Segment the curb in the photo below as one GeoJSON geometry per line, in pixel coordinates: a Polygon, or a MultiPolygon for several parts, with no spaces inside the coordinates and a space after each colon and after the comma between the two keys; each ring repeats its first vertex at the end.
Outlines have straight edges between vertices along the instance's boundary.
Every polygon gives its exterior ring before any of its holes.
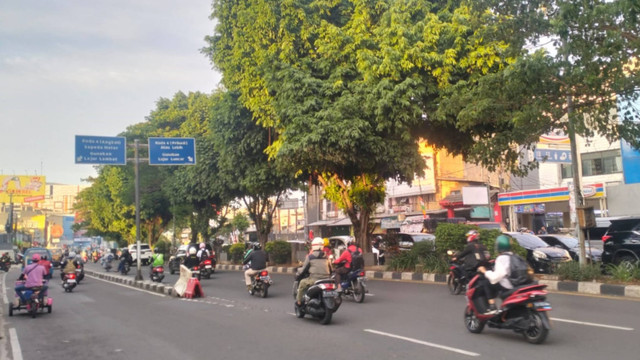
{"type": "MultiPolygon", "coordinates": [[[[609,284],[594,282],[586,282],[564,281],[555,280],[553,276],[543,275],[538,280],[540,284],[546,284],[549,291],[565,292],[592,295],[597,295],[623,297],[640,299],[640,286],[636,285],[625,285],[609,284]]],[[[365,271],[366,277],[372,280],[401,281],[428,283],[446,283],[446,275],[442,274],[407,272],[375,271],[365,271]]],[[[90,270],[84,270],[88,274],[109,281],[131,286],[169,296],[176,296],[171,285],[152,282],[148,280],[144,281],[136,281],[128,277],[122,276],[116,273],[109,273],[97,272],[90,270]]],[[[280,267],[272,266],[267,268],[268,272],[277,273],[295,274],[297,267],[280,267]]],[[[242,265],[218,264],[217,268],[223,270],[242,271],[242,265]]]]}

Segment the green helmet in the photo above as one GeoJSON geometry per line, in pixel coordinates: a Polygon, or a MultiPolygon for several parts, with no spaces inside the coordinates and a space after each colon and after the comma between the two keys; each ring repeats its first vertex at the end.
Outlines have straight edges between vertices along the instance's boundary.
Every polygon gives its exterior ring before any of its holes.
{"type": "Polygon", "coordinates": [[[496,250],[497,252],[501,252],[510,251],[511,249],[511,241],[509,237],[505,235],[499,235],[496,239],[495,244],[496,250]]]}

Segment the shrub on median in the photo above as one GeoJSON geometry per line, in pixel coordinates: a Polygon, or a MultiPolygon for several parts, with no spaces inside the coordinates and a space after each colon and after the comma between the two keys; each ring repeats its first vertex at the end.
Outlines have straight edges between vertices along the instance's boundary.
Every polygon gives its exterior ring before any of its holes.
{"type": "Polygon", "coordinates": [[[288,264],[291,260],[291,246],[288,242],[284,241],[271,241],[266,243],[265,250],[268,254],[270,259],[277,264],[288,264]]]}
{"type": "Polygon", "coordinates": [[[245,244],[243,243],[237,243],[232,245],[228,248],[228,252],[231,263],[232,262],[235,264],[242,262],[245,250],[245,244]]]}
{"type": "Polygon", "coordinates": [[[401,251],[392,257],[387,265],[387,269],[391,271],[416,271],[416,266],[421,265],[423,272],[444,273],[448,270],[448,262],[443,257],[433,250],[433,246],[431,242],[418,242],[408,251],[401,251]]]}
{"type": "Polygon", "coordinates": [[[579,281],[591,281],[600,279],[603,277],[601,268],[599,264],[588,264],[584,267],[580,266],[579,262],[575,261],[560,264],[555,273],[559,278],[560,280],[579,281]]]}

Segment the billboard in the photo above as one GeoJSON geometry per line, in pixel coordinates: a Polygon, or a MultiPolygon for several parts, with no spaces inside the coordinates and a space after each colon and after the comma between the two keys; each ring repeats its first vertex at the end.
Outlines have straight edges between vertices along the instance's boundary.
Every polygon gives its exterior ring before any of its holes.
{"type": "Polygon", "coordinates": [[[45,176],[11,175],[0,175],[0,203],[22,203],[35,202],[44,200],[45,190],[46,185],[45,176]]]}

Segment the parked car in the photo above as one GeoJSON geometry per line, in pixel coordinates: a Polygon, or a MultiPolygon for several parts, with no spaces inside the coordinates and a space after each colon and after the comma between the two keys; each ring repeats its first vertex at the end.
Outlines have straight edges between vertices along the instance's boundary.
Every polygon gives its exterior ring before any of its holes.
{"type": "Polygon", "coordinates": [[[602,259],[603,265],[610,264],[621,264],[623,263],[634,264],[638,263],[640,256],[640,217],[625,217],[611,220],[611,223],[602,239],[603,243],[603,250],[602,259]]]}
{"type": "MultiPolygon", "coordinates": [[[[553,234],[546,234],[537,236],[551,246],[555,246],[569,251],[573,260],[579,261],[579,255],[580,251],[579,240],[573,237],[567,235],[553,234]]],[[[585,241],[585,255],[588,262],[597,262],[601,261],[603,249],[596,248],[587,241],[585,241]]]]}
{"type": "Polygon", "coordinates": [[[481,221],[477,222],[470,222],[467,224],[476,226],[481,229],[491,230],[493,229],[503,231],[507,231],[506,227],[499,222],[481,221]]]}
{"type": "Polygon", "coordinates": [[[527,250],[527,261],[536,273],[550,273],[554,271],[560,263],[572,261],[569,251],[556,247],[550,246],[537,236],[526,232],[507,232],[506,234],[512,238],[521,246],[527,250]]]}
{"type": "Polygon", "coordinates": [[[398,246],[401,251],[407,251],[411,249],[415,243],[420,242],[427,241],[431,242],[435,249],[435,235],[427,233],[398,233],[396,234],[398,241],[398,246]]]}
{"type": "MultiPolygon", "coordinates": [[[[142,244],[141,242],[140,247],[141,255],[140,257],[142,266],[143,265],[145,265],[150,262],[150,260],[152,256],[152,252],[149,245],[147,244],[142,244]]],[[[134,262],[138,261],[137,260],[137,244],[133,244],[128,246],[128,248],[134,262]]]]}

